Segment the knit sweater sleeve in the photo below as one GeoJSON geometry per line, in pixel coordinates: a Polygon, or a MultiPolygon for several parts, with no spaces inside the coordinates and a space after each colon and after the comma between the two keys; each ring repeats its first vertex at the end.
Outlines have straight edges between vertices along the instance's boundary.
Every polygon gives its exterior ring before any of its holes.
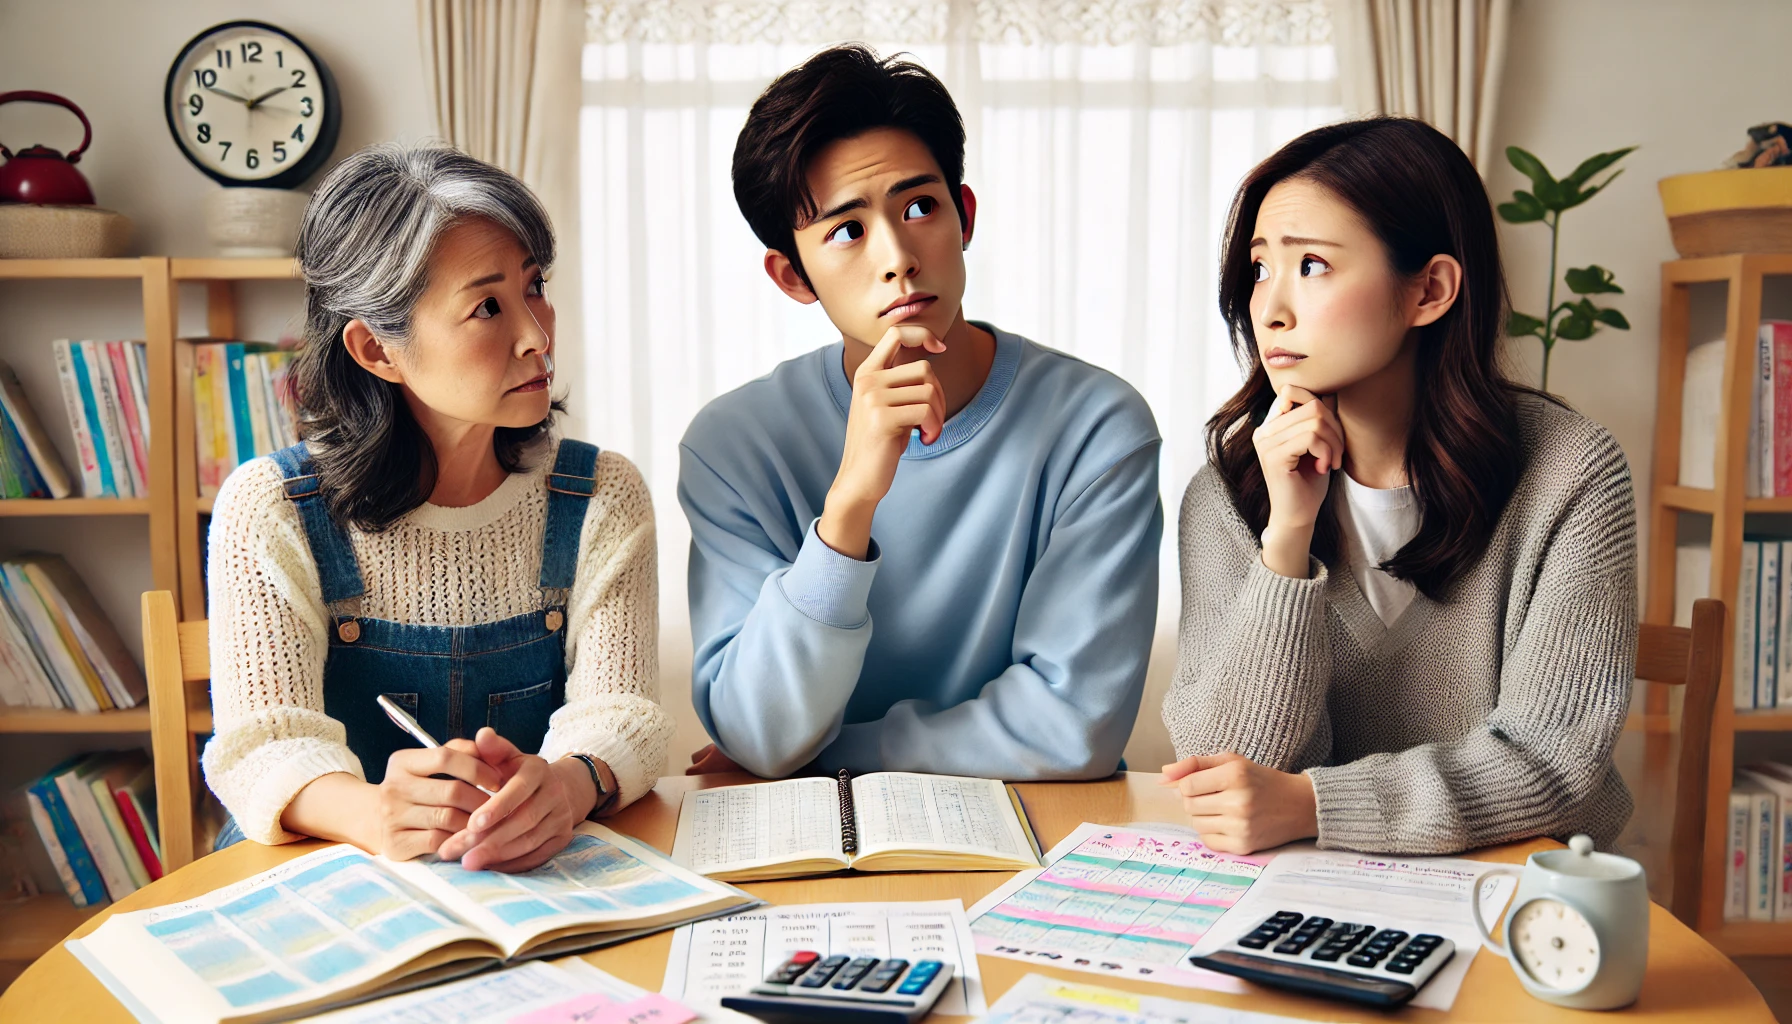
{"type": "Polygon", "coordinates": [[[596,489],[582,526],[579,563],[569,605],[566,704],[554,714],[540,754],[551,761],[577,751],[602,759],[615,772],[623,806],[650,791],[663,770],[674,723],[659,702],[657,652],[658,599],[656,537],[650,494],[637,468],[623,456],[607,451],[600,455],[596,471],[596,489]]]}
{"type": "Polygon", "coordinates": [[[1324,761],[1332,743],[1326,703],[1333,661],[1326,619],[1328,569],[1314,558],[1309,579],[1284,577],[1263,564],[1258,543],[1236,511],[1220,475],[1209,465],[1198,473],[1185,492],[1180,518],[1180,549],[1183,599],[1176,671],[1162,710],[1178,758],[1231,751],[1284,772],[1324,761]]]}
{"type": "Polygon", "coordinates": [[[1537,555],[1520,554],[1510,581],[1497,704],[1485,720],[1459,737],[1309,770],[1317,794],[1320,846],[1395,853],[1444,854],[1541,835],[1566,836],[1582,824],[1589,803],[1610,780],[1612,751],[1624,725],[1633,679],[1637,628],[1635,508],[1626,458],[1610,434],[1588,422],[1580,433],[1547,441],[1544,464],[1527,470],[1527,480],[1542,491],[1526,498],[1527,533],[1539,538],[1537,555]]]}
{"type": "Polygon", "coordinates": [[[209,550],[210,613],[209,634],[214,732],[202,758],[205,780],[249,839],[272,845],[305,838],[280,827],[281,815],[294,796],[314,779],[338,771],[365,778],[360,762],[347,746],[344,727],[324,713],[323,672],[328,643],[329,616],[298,512],[285,496],[280,471],[270,459],[246,462],[227,478],[215,502],[209,550]]]}

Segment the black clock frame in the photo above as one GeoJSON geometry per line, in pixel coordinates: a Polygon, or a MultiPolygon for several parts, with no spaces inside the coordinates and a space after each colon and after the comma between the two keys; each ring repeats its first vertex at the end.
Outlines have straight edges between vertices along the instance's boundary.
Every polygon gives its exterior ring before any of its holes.
{"type": "Polygon", "coordinates": [[[341,124],[341,111],[336,83],[326,63],[304,43],[285,30],[265,22],[253,20],[238,20],[218,24],[205,29],[191,39],[179,52],[170,67],[164,86],[164,116],[177,148],[196,168],[226,187],[294,188],[303,183],[329,159],[338,140],[341,124]],[[275,34],[286,39],[304,53],[317,70],[323,99],[324,115],[315,136],[316,141],[293,166],[267,178],[248,180],[233,178],[201,162],[185,144],[174,115],[174,99],[177,75],[186,57],[204,40],[222,31],[235,28],[255,28],[275,34]]]}

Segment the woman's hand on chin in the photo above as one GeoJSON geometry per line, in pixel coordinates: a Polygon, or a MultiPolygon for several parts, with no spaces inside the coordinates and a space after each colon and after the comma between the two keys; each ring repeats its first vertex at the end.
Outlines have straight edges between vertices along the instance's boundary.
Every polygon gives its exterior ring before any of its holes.
{"type": "Polygon", "coordinates": [[[1333,471],[1342,468],[1345,446],[1343,427],[1332,407],[1313,393],[1289,384],[1282,386],[1267,418],[1252,434],[1270,503],[1269,519],[1261,538],[1264,564],[1282,576],[1308,578],[1308,556],[1316,520],[1327,493],[1333,471]]]}
{"type": "Polygon", "coordinates": [[[1175,786],[1202,842],[1217,852],[1246,854],[1317,836],[1316,798],[1312,783],[1304,773],[1283,773],[1230,752],[1209,756],[1194,756],[1164,767],[1160,785],[1175,786]]]}
{"type": "Polygon", "coordinates": [[[526,871],[543,864],[568,844],[578,823],[586,817],[595,801],[595,791],[584,763],[570,758],[554,763],[522,751],[488,727],[480,729],[474,740],[480,759],[497,770],[504,781],[501,789],[472,813],[464,827],[442,843],[438,854],[445,860],[458,860],[469,870],[526,871]]]}

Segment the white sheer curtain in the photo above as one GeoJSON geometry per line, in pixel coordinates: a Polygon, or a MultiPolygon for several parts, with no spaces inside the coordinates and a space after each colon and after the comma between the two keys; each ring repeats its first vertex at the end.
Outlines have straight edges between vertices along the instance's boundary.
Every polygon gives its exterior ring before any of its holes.
{"type": "Polygon", "coordinates": [[[781,295],[759,269],[762,250],[735,207],[728,173],[734,141],[751,102],[773,77],[828,43],[859,38],[885,54],[907,50],[948,84],[967,122],[967,181],[979,196],[979,225],[968,259],[967,313],[1101,365],[1128,379],[1150,402],[1165,440],[1161,468],[1166,516],[1158,648],[1128,762],[1154,768],[1169,751],[1157,709],[1173,655],[1177,611],[1176,513],[1185,484],[1203,461],[1202,424],[1240,381],[1214,301],[1218,240],[1233,188],[1249,167],[1289,138],[1342,115],[1325,0],[1058,0],[1049,4],[982,0],[816,0],[805,2],[593,0],[589,5],[580,142],[585,374],[577,401],[595,442],[631,456],[652,486],[660,532],[663,699],[681,718],[681,745],[704,742],[689,708],[690,641],[684,591],[688,530],[676,502],[677,443],[692,415],[711,398],[768,371],[776,362],[838,339],[818,306],[800,306],[781,295]]]}

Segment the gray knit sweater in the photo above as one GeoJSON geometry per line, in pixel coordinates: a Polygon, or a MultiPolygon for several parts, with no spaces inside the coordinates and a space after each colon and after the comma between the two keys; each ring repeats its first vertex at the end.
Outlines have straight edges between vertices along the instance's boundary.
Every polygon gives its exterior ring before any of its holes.
{"type": "Polygon", "coordinates": [[[1611,758],[1629,706],[1637,631],[1635,512],[1630,474],[1623,452],[1605,429],[1573,412],[1531,395],[1519,399],[1519,425],[1529,462],[1480,560],[1461,577],[1446,604],[1419,594],[1392,627],[1385,627],[1345,568],[1312,561],[1310,580],[1282,577],[1262,564],[1258,540],[1238,515],[1214,467],[1203,468],[1188,487],[1181,511],[1182,612],[1177,672],[1162,709],[1179,758],[1231,750],[1281,771],[1305,770],[1316,788],[1320,847],[1391,853],[1442,854],[1541,835],[1563,839],[1582,831],[1609,849],[1631,812],[1632,802],[1611,758]]]}

